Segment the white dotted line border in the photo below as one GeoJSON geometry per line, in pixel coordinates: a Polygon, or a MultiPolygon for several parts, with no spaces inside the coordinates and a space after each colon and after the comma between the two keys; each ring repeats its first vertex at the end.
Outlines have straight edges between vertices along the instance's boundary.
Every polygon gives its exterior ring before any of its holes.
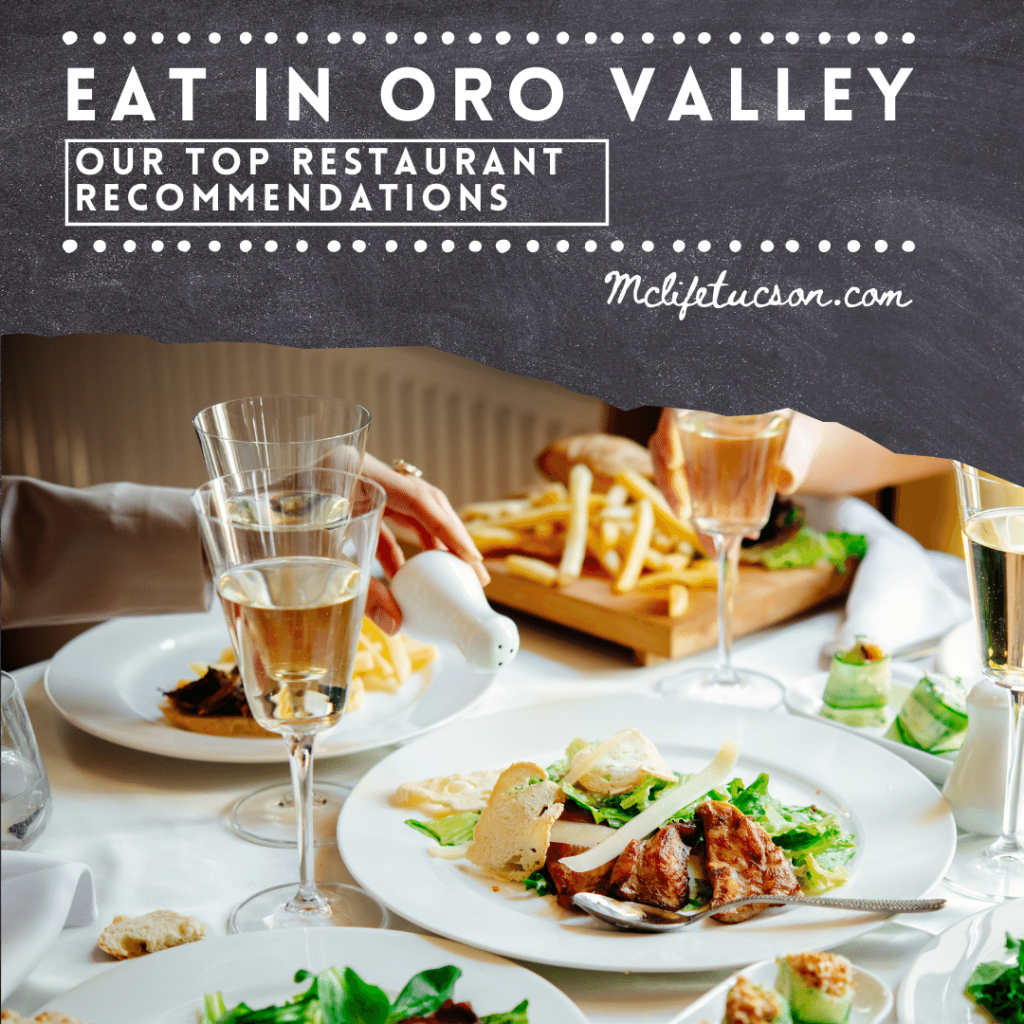
{"type": "MultiPolygon", "coordinates": [[[[783,40],[790,45],[797,45],[801,40],[800,34],[794,31],[776,33],[765,31],[755,36],[762,45],[770,45],[783,40]]],[[[816,37],[819,45],[828,45],[833,41],[842,42],[844,38],[822,30],[816,37]]],[[[858,45],[872,34],[863,35],[857,31],[851,31],[844,36],[849,45],[858,45]]],[[[882,46],[897,39],[884,31],[878,31],[873,34],[875,44],[882,46]]],[[[71,46],[80,42],[79,34],[72,30],[66,30],[61,37],[65,45],[71,46]]],[[[508,45],[512,40],[512,34],[505,30],[495,33],[494,40],[499,46],[508,45]]],[[[354,31],[350,37],[352,43],[361,46],[370,41],[370,37],[363,31],[354,31]]],[[[344,38],[340,33],[332,30],[322,38],[331,46],[340,44],[344,38]]],[[[283,40],[277,32],[269,31],[262,36],[263,44],[274,45],[283,40]]],[[[194,39],[188,31],[182,31],[173,36],[179,45],[189,45],[194,39]]],[[[430,37],[425,31],[418,31],[410,35],[415,45],[425,45],[430,37]]],[[[465,37],[470,45],[480,45],[485,40],[481,32],[473,31],[465,37]]],[[[169,37],[157,30],[148,37],[152,45],[162,45],[169,37]]],[[[609,34],[608,41],[614,45],[621,45],[627,40],[624,33],[616,31],[609,34]]],[[[121,38],[123,43],[132,46],[141,38],[133,31],[126,31],[121,38]]],[[[248,30],[238,34],[238,42],[247,46],[254,42],[255,36],[248,30]]],[[[590,46],[602,41],[596,32],[590,31],[582,36],[584,43],[590,46]]],[[[448,47],[456,42],[456,34],[450,31],[440,33],[441,42],[448,47]]],[[[109,40],[106,33],[97,30],[91,37],[93,44],[104,45],[109,40]]],[[[397,32],[389,31],[384,34],[384,41],[388,46],[397,44],[401,38],[397,32]]],[[[524,39],[530,46],[540,43],[540,35],[535,30],[525,33],[524,39]]],[[[297,44],[306,46],[312,39],[306,31],[299,31],[294,38],[297,44]]],[[[915,33],[907,31],[900,34],[899,41],[907,45],[917,42],[915,33]]],[[[713,40],[710,32],[700,31],[695,38],[700,45],[707,45],[713,40]]],[[[215,46],[226,38],[215,30],[207,35],[207,41],[215,46]]],[[[554,36],[559,45],[567,45],[572,38],[568,32],[561,31],[554,36]]],[[[672,33],[671,40],[677,45],[685,44],[687,37],[685,33],[679,31],[672,33]]],[[[743,41],[743,35],[738,30],[728,34],[729,42],[736,46],[743,41]]],[[[639,34],[642,43],[649,45],[655,42],[656,35],[650,31],[639,34]]]]}
{"type": "MultiPolygon", "coordinates": [[[[193,244],[186,238],[173,243],[157,238],[148,243],[151,252],[160,253],[170,246],[182,253],[190,252],[193,244]]],[[[507,253],[512,247],[512,241],[502,237],[493,244],[498,253],[507,253]]],[[[126,253],[133,253],[145,246],[132,239],[126,239],[121,246],[126,253]]],[[[362,239],[354,239],[350,247],[361,254],[371,248],[370,243],[362,239]]],[[[68,254],[76,252],[80,244],[73,237],[62,242],[63,251],[68,254]]],[[[790,253],[800,252],[801,246],[797,240],[790,239],[779,245],[790,253]]],[[[277,252],[281,246],[276,239],[267,239],[262,244],[263,250],[269,253],[277,252]]],[[[559,239],[550,247],[561,253],[569,252],[571,245],[567,239],[559,239]]],[[[845,249],[851,253],[858,253],[863,247],[861,241],[852,238],[845,243],[845,249]]],[[[607,245],[611,252],[620,253],[626,249],[626,242],[616,238],[607,245]]],[[[699,240],[693,249],[702,254],[712,251],[713,246],[709,240],[699,240]]],[[[241,239],[237,248],[244,253],[252,251],[258,244],[249,239],[241,239]]],[[[422,238],[412,242],[412,249],[418,253],[427,251],[431,244],[422,238]]],[[[776,242],[764,239],[756,248],[767,254],[776,250],[776,242]]],[[[108,244],[103,238],[92,241],[92,250],[97,253],[107,252],[108,244]]],[[[890,249],[888,240],[878,239],[873,244],[874,251],[881,254],[890,249]]],[[[326,251],[336,253],[342,249],[342,242],[333,238],[325,244],[326,251]]],[[[534,238],[525,242],[525,249],[533,254],[541,250],[541,243],[534,238]]],[[[817,250],[823,254],[831,251],[834,243],[824,238],[817,243],[817,250]]],[[[449,238],[438,243],[444,253],[454,252],[457,244],[449,238]]],[[[469,252],[481,252],[484,243],[475,239],[464,245],[469,252]]],[[[597,252],[599,244],[590,238],[582,244],[583,250],[589,253],[597,252]]],[[[224,247],[220,239],[209,240],[206,246],[209,251],[216,253],[224,247]]],[[[399,243],[394,239],[387,239],[382,246],[388,253],[398,251],[399,243]]],[[[672,252],[681,253],[687,249],[685,241],[677,239],[671,243],[672,252]]],[[[307,252],[311,247],[307,239],[299,239],[294,246],[297,252],[307,252]]],[[[741,252],[744,244],[734,239],[728,243],[727,249],[734,254],[741,252]]],[[[905,240],[898,247],[907,254],[916,250],[916,244],[911,240],[905,240]]],[[[646,254],[656,249],[654,241],[644,240],[639,247],[646,254]]]]}

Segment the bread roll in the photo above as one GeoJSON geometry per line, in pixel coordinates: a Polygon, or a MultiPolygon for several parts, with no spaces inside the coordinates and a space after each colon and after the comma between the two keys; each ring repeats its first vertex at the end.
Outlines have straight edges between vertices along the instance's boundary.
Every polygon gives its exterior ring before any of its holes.
{"type": "Polygon", "coordinates": [[[589,467],[594,476],[593,491],[600,493],[606,493],[614,483],[617,474],[627,469],[632,470],[649,479],[654,479],[653,462],[648,450],[630,439],[613,435],[599,433],[574,436],[562,439],[547,446],[538,456],[536,462],[538,469],[546,476],[567,485],[571,467],[580,462],[589,467]]]}
{"type": "Polygon", "coordinates": [[[100,936],[97,942],[100,948],[118,960],[138,956],[202,939],[206,932],[205,925],[195,918],[185,916],[170,910],[157,910],[135,918],[122,915],[116,917],[100,936]]]}

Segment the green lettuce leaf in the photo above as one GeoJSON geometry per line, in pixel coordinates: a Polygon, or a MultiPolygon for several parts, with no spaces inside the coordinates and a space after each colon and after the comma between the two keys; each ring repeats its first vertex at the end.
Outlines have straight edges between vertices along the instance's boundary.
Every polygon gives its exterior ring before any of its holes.
{"type": "Polygon", "coordinates": [[[486,1015],[480,1018],[481,1024],[529,1024],[527,1015],[528,1001],[524,1000],[509,1012],[486,1015]]]}
{"type": "Polygon", "coordinates": [[[456,981],[462,974],[460,969],[451,965],[424,971],[416,975],[409,981],[392,1006],[386,1018],[387,1024],[393,1024],[411,1017],[426,1017],[431,1015],[447,1000],[451,998],[456,981]]]}
{"type": "Polygon", "coordinates": [[[1024,940],[1015,939],[1007,932],[1006,947],[1017,959],[1008,964],[997,961],[978,964],[968,980],[965,990],[966,994],[1001,1024],[1024,1024],[1024,940]]]}
{"type": "Polygon", "coordinates": [[[810,567],[823,560],[829,561],[841,572],[845,571],[847,561],[852,558],[863,558],[867,548],[866,538],[862,535],[831,531],[822,534],[805,525],[789,539],[766,549],[745,550],[743,556],[745,562],[760,563],[773,570],[810,567]]]}
{"type": "Polygon", "coordinates": [[[465,811],[437,819],[422,821],[414,819],[406,819],[405,824],[427,835],[442,846],[458,846],[473,840],[473,831],[480,816],[480,811],[465,811]]]}

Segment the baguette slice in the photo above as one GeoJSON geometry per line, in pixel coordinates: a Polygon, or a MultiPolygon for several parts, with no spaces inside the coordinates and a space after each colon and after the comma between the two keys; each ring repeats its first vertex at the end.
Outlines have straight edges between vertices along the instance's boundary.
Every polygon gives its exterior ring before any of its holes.
{"type": "Polygon", "coordinates": [[[546,770],[535,763],[518,762],[506,769],[499,777],[474,831],[474,842],[469,846],[466,856],[470,861],[496,877],[510,881],[524,879],[545,864],[552,826],[564,809],[563,797],[557,783],[547,779],[546,770]]]}
{"type": "Polygon", "coordinates": [[[206,926],[194,917],[188,917],[171,910],[157,910],[135,918],[123,915],[116,916],[99,937],[98,944],[101,949],[117,959],[125,959],[138,956],[202,939],[206,933],[206,926]]]}
{"type": "Polygon", "coordinates": [[[276,738],[279,734],[265,729],[253,718],[233,715],[201,716],[187,714],[178,710],[166,700],[160,704],[160,710],[170,725],[183,730],[212,735],[232,737],[257,738],[276,738]]]}

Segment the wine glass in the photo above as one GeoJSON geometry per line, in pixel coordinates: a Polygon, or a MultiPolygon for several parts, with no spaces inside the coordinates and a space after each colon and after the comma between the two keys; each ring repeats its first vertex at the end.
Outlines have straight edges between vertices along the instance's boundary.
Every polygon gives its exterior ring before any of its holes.
{"type": "MultiPolygon", "coordinates": [[[[295,395],[252,396],[223,402],[198,412],[193,421],[211,479],[247,470],[319,465],[354,474],[360,473],[371,416],[367,410],[354,402],[335,398],[295,395]]],[[[234,833],[249,841],[272,847],[294,846],[295,814],[291,785],[274,783],[239,798],[228,812],[227,823],[234,833]]],[[[335,841],[337,816],[351,787],[329,782],[319,782],[314,792],[312,825],[316,846],[327,845],[335,841]]]]}
{"type": "Polygon", "coordinates": [[[731,660],[732,617],[741,542],[744,536],[756,536],[767,523],[775,491],[778,463],[789,432],[792,410],[781,410],[758,415],[728,416],[688,410],[677,410],[676,418],[692,512],[692,521],[698,530],[713,537],[718,563],[718,664],[691,669],[662,680],[658,687],[664,693],[767,709],[779,705],[783,691],[781,684],[768,674],[734,666],[731,660]]]}
{"type": "MultiPolygon", "coordinates": [[[[1024,700],[1024,487],[1000,480],[962,463],[954,462],[972,605],[977,632],[980,658],[985,676],[1010,690],[1010,744],[1002,832],[998,840],[977,836],[960,837],[955,859],[945,879],[953,887],[975,897],[996,901],[1024,897],[1024,845],[1018,832],[1024,750],[1024,716],[1020,713],[1024,700]]],[[[993,786],[1004,784],[1004,780],[993,780],[993,786]]]]}
{"type": "Polygon", "coordinates": [[[228,924],[232,932],[312,925],[382,924],[387,919],[382,907],[360,890],[332,883],[317,885],[314,879],[314,844],[311,829],[313,744],[316,734],[340,721],[348,694],[385,497],[383,489],[367,479],[330,469],[299,467],[292,470],[252,470],[213,479],[194,492],[193,504],[199,518],[202,540],[224,611],[250,708],[260,725],[283,736],[288,746],[294,794],[300,867],[298,885],[278,885],[251,896],[233,911],[228,924]]]}

